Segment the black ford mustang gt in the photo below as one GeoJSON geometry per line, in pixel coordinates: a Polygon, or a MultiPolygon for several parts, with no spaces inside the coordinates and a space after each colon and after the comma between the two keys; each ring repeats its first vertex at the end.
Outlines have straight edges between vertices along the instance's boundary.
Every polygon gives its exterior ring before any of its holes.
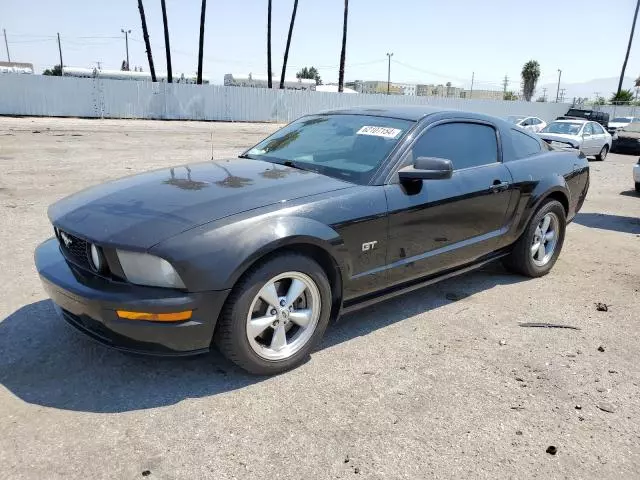
{"type": "Polygon", "coordinates": [[[214,342],[227,357],[247,370],[261,374],[277,373],[300,364],[318,342],[330,320],[345,312],[465,271],[501,257],[510,270],[532,277],[548,274],[561,251],[566,225],[581,207],[589,186],[589,163],[577,150],[555,150],[535,136],[497,118],[478,114],[419,107],[364,107],[313,114],[292,122],[234,160],[206,162],[141,174],[87,189],[53,204],[48,211],[56,236],[37,247],[34,260],[45,287],[65,320],[98,341],[125,350],[158,354],[178,355],[206,352],[214,342]]]}

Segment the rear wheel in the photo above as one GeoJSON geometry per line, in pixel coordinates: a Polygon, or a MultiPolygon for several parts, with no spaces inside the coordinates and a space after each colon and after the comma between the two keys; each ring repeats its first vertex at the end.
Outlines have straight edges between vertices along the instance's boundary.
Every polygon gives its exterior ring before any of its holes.
{"type": "Polygon", "coordinates": [[[541,206],[531,220],[523,235],[516,243],[511,253],[503,262],[506,268],[511,271],[531,277],[539,277],[547,274],[553,267],[561,250],[565,236],[566,218],[564,207],[557,200],[549,200],[541,206]]]}
{"type": "Polygon", "coordinates": [[[323,335],[329,321],[331,305],[331,288],[324,270],[311,258],[293,253],[284,253],[255,266],[234,287],[221,316],[214,339],[220,350],[225,356],[249,372],[256,374],[277,374],[297,366],[303,362],[323,335]]]}
{"type": "Polygon", "coordinates": [[[599,161],[604,161],[607,156],[609,149],[608,145],[605,144],[602,148],[600,152],[595,158],[599,161]]]}
{"type": "Polygon", "coordinates": [[[636,192],[640,193],[640,182],[635,182],[635,188],[636,192]]]}

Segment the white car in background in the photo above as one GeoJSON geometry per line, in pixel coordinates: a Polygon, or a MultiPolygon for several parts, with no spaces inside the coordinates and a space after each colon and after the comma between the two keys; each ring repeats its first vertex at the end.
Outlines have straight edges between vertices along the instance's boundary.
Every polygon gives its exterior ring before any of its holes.
{"type": "Polygon", "coordinates": [[[597,160],[603,161],[611,149],[612,143],[612,136],[599,123],[587,120],[573,119],[557,120],[548,124],[539,134],[542,139],[549,142],[558,141],[560,142],[569,140],[580,149],[585,156],[595,156],[597,160]]]}
{"type": "Polygon", "coordinates": [[[547,125],[544,121],[537,117],[516,115],[512,115],[507,117],[507,121],[517,125],[526,130],[533,132],[540,132],[547,125]]]}
{"type": "Polygon", "coordinates": [[[608,127],[607,129],[611,135],[615,135],[616,131],[627,126],[632,123],[640,121],[640,118],[636,117],[628,116],[630,117],[616,117],[609,121],[608,127]]]}

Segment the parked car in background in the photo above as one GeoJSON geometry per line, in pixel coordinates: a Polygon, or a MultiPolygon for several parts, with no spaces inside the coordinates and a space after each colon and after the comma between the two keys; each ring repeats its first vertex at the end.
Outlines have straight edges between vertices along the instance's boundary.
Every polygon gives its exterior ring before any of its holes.
{"type": "Polygon", "coordinates": [[[533,132],[538,132],[541,130],[547,125],[544,121],[537,117],[515,115],[507,116],[507,121],[519,126],[526,130],[533,132]]]}
{"type": "Polygon", "coordinates": [[[597,122],[575,119],[570,120],[556,120],[547,125],[539,134],[543,140],[570,140],[576,145],[585,156],[595,156],[597,160],[604,160],[611,149],[612,143],[612,136],[597,122]]]}
{"type": "Polygon", "coordinates": [[[256,374],[275,374],[302,364],[319,341],[329,323],[343,313],[476,268],[500,257],[509,270],[531,277],[542,277],[553,268],[563,245],[566,227],[583,205],[589,186],[589,162],[576,150],[553,150],[536,136],[500,119],[481,114],[424,107],[381,106],[340,109],[304,117],[289,124],[234,159],[189,164],[187,178],[176,179],[174,169],[156,170],[86,189],[51,206],[48,212],[56,236],[37,247],[34,260],[45,287],[65,321],[99,342],[124,350],[170,355],[208,352],[213,344],[238,365],[256,374]]]}
{"type": "Polygon", "coordinates": [[[640,154],[640,122],[634,122],[618,130],[615,135],[612,147],[614,151],[622,153],[633,154],[640,154]]]}
{"type": "Polygon", "coordinates": [[[640,193],[640,159],[637,161],[639,162],[634,165],[633,170],[633,177],[635,184],[635,188],[636,192],[640,193]]]}
{"type": "Polygon", "coordinates": [[[618,130],[634,122],[640,121],[640,119],[633,117],[615,117],[609,121],[609,124],[607,130],[610,134],[614,135],[618,130]]]}
{"type": "Polygon", "coordinates": [[[571,108],[565,115],[557,118],[558,120],[565,119],[584,119],[594,121],[599,123],[606,129],[609,125],[609,114],[604,112],[598,111],[581,109],[571,108]]]}

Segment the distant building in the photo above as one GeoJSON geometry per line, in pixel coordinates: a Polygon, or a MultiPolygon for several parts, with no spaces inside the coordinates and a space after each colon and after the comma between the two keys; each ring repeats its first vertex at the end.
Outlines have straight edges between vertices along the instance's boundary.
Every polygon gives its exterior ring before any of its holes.
{"type": "Polygon", "coordinates": [[[385,81],[361,81],[360,84],[360,89],[355,89],[361,93],[370,94],[382,94],[403,95],[402,88],[397,84],[391,83],[390,85],[385,81]]]}
{"type": "MultiPolygon", "coordinates": [[[[230,74],[232,73],[224,75],[224,86],[236,86],[260,88],[268,88],[268,76],[264,75],[256,75],[251,73],[247,74],[230,74]]],[[[286,89],[305,90],[315,90],[316,86],[316,81],[313,79],[299,79],[294,77],[292,78],[285,78],[284,85],[286,89]]],[[[280,85],[280,78],[274,76],[272,79],[272,88],[278,89],[280,85]]]]}
{"type": "Polygon", "coordinates": [[[446,85],[438,84],[440,85],[428,84],[417,84],[416,87],[416,94],[420,96],[434,96],[452,98],[460,98],[464,90],[461,88],[450,85],[446,85]]]}
{"type": "Polygon", "coordinates": [[[503,100],[504,96],[503,91],[497,90],[479,90],[475,89],[472,91],[466,90],[462,93],[462,97],[468,99],[496,100],[503,100]]]}
{"type": "Polygon", "coordinates": [[[400,88],[401,90],[403,95],[415,96],[416,94],[416,89],[417,85],[415,84],[397,83],[393,83],[392,86],[396,86],[400,88]]]}
{"type": "Polygon", "coordinates": [[[7,73],[29,74],[33,74],[34,70],[33,64],[29,63],[15,62],[8,62],[0,61],[0,74],[7,73]]]}

